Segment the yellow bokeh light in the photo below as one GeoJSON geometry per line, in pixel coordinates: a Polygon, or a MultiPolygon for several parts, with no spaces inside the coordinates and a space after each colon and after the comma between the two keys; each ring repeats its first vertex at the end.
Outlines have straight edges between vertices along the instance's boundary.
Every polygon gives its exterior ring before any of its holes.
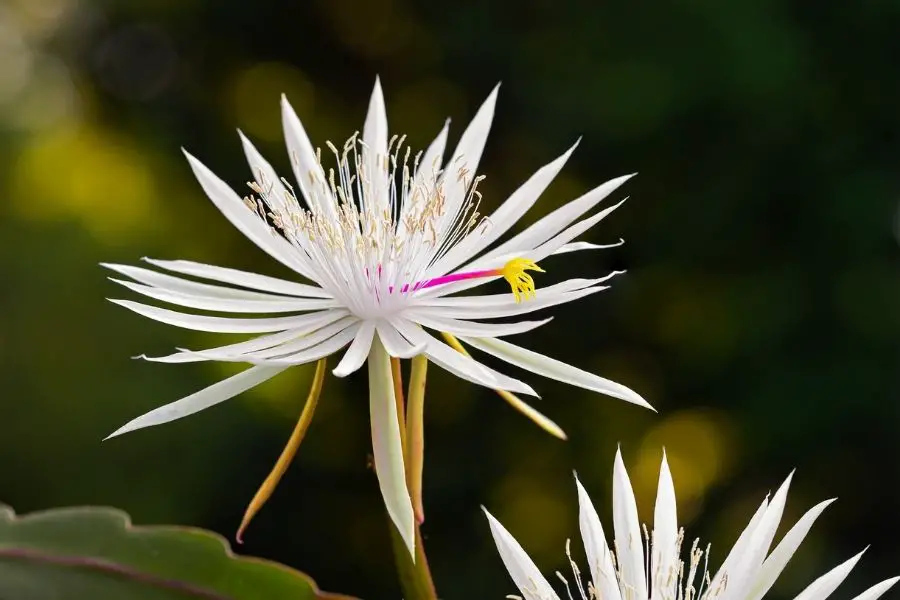
{"type": "Polygon", "coordinates": [[[229,83],[227,94],[237,124],[249,136],[271,142],[279,141],[282,137],[282,131],[280,113],[278,106],[282,94],[286,95],[292,106],[301,118],[307,118],[311,115],[314,105],[314,87],[303,72],[291,66],[280,63],[260,63],[238,71],[229,83]]]}
{"type": "Polygon", "coordinates": [[[137,149],[98,127],[80,123],[33,136],[16,161],[11,179],[12,207],[21,218],[38,221],[50,221],[75,218],[92,234],[102,241],[115,243],[135,233],[149,229],[153,223],[156,204],[157,191],[151,170],[137,149]]]}

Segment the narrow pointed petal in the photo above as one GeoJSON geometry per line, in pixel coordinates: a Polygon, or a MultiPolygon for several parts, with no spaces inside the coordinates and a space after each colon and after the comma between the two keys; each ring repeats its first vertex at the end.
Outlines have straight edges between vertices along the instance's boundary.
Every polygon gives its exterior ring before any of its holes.
{"type": "Polygon", "coordinates": [[[496,302],[490,302],[480,306],[478,302],[478,298],[490,298],[494,296],[474,296],[454,298],[448,298],[444,300],[460,300],[460,304],[436,307],[425,305],[416,309],[416,314],[453,318],[479,318],[484,319],[509,317],[527,314],[562,304],[566,304],[596,293],[608,290],[609,286],[598,286],[562,293],[552,293],[544,289],[538,289],[536,298],[521,302],[516,302],[514,295],[508,291],[496,302]]]}
{"type": "Polygon", "coordinates": [[[664,450],[660,471],[654,515],[654,526],[652,534],[652,560],[650,577],[651,585],[651,598],[674,598],[677,579],[678,557],[678,533],[676,500],[673,482],[666,455],[664,450]]]}
{"type": "Polygon", "coordinates": [[[326,367],[326,359],[321,359],[317,364],[311,387],[306,402],[296,425],[285,447],[272,470],[254,496],[245,512],[235,537],[238,543],[242,543],[242,535],[251,521],[271,496],[296,454],[314,415],[324,382],[326,367]]]}
{"type": "Polygon", "coordinates": [[[336,203],[328,186],[324,171],[302,124],[286,97],[282,95],[281,101],[282,115],[282,123],[287,147],[296,182],[313,213],[320,214],[330,217],[337,215],[336,203]]]}
{"type": "Polygon", "coordinates": [[[275,259],[303,276],[311,278],[311,270],[293,246],[283,238],[274,234],[264,222],[250,210],[233,190],[197,159],[186,151],[184,152],[197,179],[210,199],[222,213],[236,228],[261,249],[275,259]]]}
{"type": "Polygon", "coordinates": [[[176,260],[172,261],[144,258],[145,262],[166,270],[196,277],[213,280],[258,290],[291,296],[323,298],[332,298],[331,294],[320,287],[289,281],[245,271],[183,260],[176,260]]]}
{"type": "Polygon", "coordinates": [[[624,589],[633,591],[632,600],[647,600],[648,596],[645,575],[645,568],[643,546],[643,539],[639,523],[637,509],[632,487],[619,450],[617,450],[614,467],[613,484],[613,519],[615,534],[615,550],[621,574],[621,582],[624,589]]]}
{"type": "Polygon", "coordinates": [[[599,212],[594,215],[575,224],[569,227],[532,251],[525,253],[525,256],[537,262],[555,253],[569,242],[587,231],[614,211],[626,201],[624,200],[599,212]]]}
{"type": "Polygon", "coordinates": [[[173,421],[203,410],[229,399],[267,380],[284,371],[288,367],[262,366],[256,366],[248,369],[234,376],[216,383],[198,392],[149,412],[129,422],[112,433],[106,439],[139,429],[173,421]]]}
{"type": "Polygon", "coordinates": [[[419,161],[414,178],[413,189],[419,188],[431,189],[435,184],[443,167],[442,163],[448,135],[450,121],[448,119],[436,138],[429,146],[423,154],[419,161]]]}
{"type": "Polygon", "coordinates": [[[505,567],[525,600],[558,600],[558,596],[533,562],[514,538],[487,510],[483,508],[489,523],[491,533],[505,567]]]}
{"type": "Polygon", "coordinates": [[[792,472],[779,488],[770,501],[762,518],[754,531],[746,548],[741,554],[740,560],[733,563],[728,574],[727,586],[721,600],[743,600],[748,594],[768,552],[781,519],[793,474],[792,472]]]}
{"type": "Polygon", "coordinates": [[[502,374],[470,358],[459,353],[410,322],[399,319],[392,319],[391,322],[411,343],[427,345],[425,353],[435,364],[468,381],[493,389],[502,389],[512,392],[518,392],[533,396],[538,396],[536,392],[527,384],[502,374]]]}
{"type": "Polygon", "coordinates": [[[261,154],[244,134],[239,130],[238,132],[252,176],[259,187],[264,193],[263,199],[273,212],[286,216],[300,207],[295,198],[288,196],[287,189],[272,166],[261,154]]]}
{"type": "Polygon", "coordinates": [[[184,307],[210,311],[241,313],[278,313],[299,312],[339,308],[340,303],[332,299],[304,298],[282,298],[272,297],[271,299],[251,300],[224,298],[214,296],[189,294],[152,287],[141,284],[110,278],[114,282],[140,294],[160,301],[184,307]]]}
{"type": "Polygon", "coordinates": [[[855,566],[865,551],[864,550],[855,556],[834,568],[814,581],[805,589],[800,594],[796,596],[794,600],[824,600],[829,597],[834,590],[840,585],[855,566]]]}
{"type": "Polygon", "coordinates": [[[770,589],[808,533],[815,521],[828,505],[835,500],[831,499],[822,502],[807,511],[798,521],[784,536],[780,542],[766,559],[753,581],[753,588],[746,600],[761,600],[770,589]]]}
{"type": "Polygon", "coordinates": [[[455,220],[466,197],[468,189],[476,176],[478,167],[488,136],[493,118],[499,86],[497,85],[482,105],[464,132],[445,169],[443,177],[443,188],[446,198],[446,209],[437,226],[438,233],[444,234],[455,220]]]}
{"type": "Polygon", "coordinates": [[[375,325],[368,321],[366,321],[361,324],[360,328],[343,357],[333,372],[336,377],[346,377],[360,368],[364,363],[370,351],[375,331],[375,325]]]}
{"type": "Polygon", "coordinates": [[[185,329],[218,333],[259,333],[272,332],[301,327],[322,317],[326,314],[348,314],[344,309],[335,309],[296,316],[265,318],[229,318],[187,314],[142,304],[133,301],[110,299],[110,301],[151,319],[185,329]]]}
{"type": "Polygon", "coordinates": [[[900,578],[900,577],[892,577],[869,588],[865,591],[851,600],[876,600],[894,585],[900,578]]]}
{"type": "Polygon", "coordinates": [[[427,343],[423,343],[413,344],[408,341],[388,322],[380,321],[377,325],[377,330],[379,338],[390,356],[396,358],[410,359],[423,353],[427,347],[427,343]]]}
{"type": "Polygon", "coordinates": [[[373,451],[376,474],[388,514],[398,530],[412,557],[414,557],[415,533],[414,516],[410,496],[406,483],[400,430],[389,356],[380,341],[376,338],[372,343],[368,361],[370,396],[370,411],[373,451]]]}
{"type": "Polygon", "coordinates": [[[538,170],[507,199],[488,219],[489,227],[478,227],[455,246],[433,266],[433,272],[447,273],[472,258],[506,233],[536,202],[562,168],[577,146],[577,141],[570,149],[557,159],[538,170]]]}
{"type": "Polygon", "coordinates": [[[760,505],[724,560],[717,573],[711,578],[711,583],[707,588],[713,590],[718,590],[722,589],[723,581],[726,577],[730,578],[732,570],[741,562],[751,542],[753,534],[763,519],[769,504],[768,496],[760,505]]]}
{"type": "Polygon", "coordinates": [[[363,131],[363,153],[366,175],[370,189],[365,198],[367,202],[374,202],[374,206],[365,208],[379,211],[388,207],[390,200],[388,194],[388,126],[385,105],[380,81],[377,77],[371,97],[363,131]]]}
{"type": "Polygon", "coordinates": [[[545,216],[531,226],[487,254],[485,258],[501,255],[507,253],[516,253],[535,248],[549,240],[582,215],[590,210],[634,175],[630,174],[610,180],[545,216]]]}
{"type": "Polygon", "coordinates": [[[447,331],[457,336],[498,337],[520,334],[536,329],[550,322],[553,317],[538,321],[525,321],[510,323],[483,323],[461,320],[440,316],[430,316],[421,311],[410,311],[409,316],[421,325],[427,327],[441,331],[447,331]]]}
{"type": "Polygon", "coordinates": [[[249,357],[244,360],[252,364],[283,365],[290,366],[304,364],[329,356],[339,351],[345,346],[351,343],[360,327],[360,323],[356,321],[331,337],[316,345],[303,350],[282,356],[260,359],[249,357]]]}
{"type": "Polygon", "coordinates": [[[654,410],[642,397],[626,387],[559,361],[499,339],[462,337],[463,341],[474,347],[509,363],[537,374],[586,389],[598,392],[654,410]]]}
{"type": "Polygon", "coordinates": [[[578,494],[580,531],[583,542],[593,584],[599,593],[599,598],[606,600],[620,600],[621,596],[615,570],[600,519],[586,491],[576,476],[576,483],[578,494]]]}

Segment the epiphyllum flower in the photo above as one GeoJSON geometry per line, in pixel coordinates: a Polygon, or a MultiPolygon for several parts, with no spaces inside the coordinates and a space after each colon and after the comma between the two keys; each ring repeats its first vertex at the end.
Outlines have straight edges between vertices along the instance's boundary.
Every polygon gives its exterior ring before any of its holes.
{"type": "Polygon", "coordinates": [[[401,138],[389,137],[382,91],[377,80],[361,138],[355,135],[341,148],[327,144],[337,163],[327,174],[292,107],[282,98],[283,127],[297,187],[282,179],[242,133],[241,139],[254,181],[248,184],[253,194],[242,198],[190,153],[186,157],[203,190],[229,221],[261,249],[308,282],[292,281],[189,261],[145,260],[157,270],[121,265],[104,265],[134,281],[115,281],[136,292],[162,302],[204,311],[287,315],[261,318],[236,318],[184,313],[124,300],[112,301],[154,320],[189,329],[225,333],[266,334],[242,342],[201,351],[182,350],[172,355],[148,360],[171,363],[213,360],[254,364],[241,373],[135,419],[114,432],[112,436],[184,417],[226,400],[294,366],[320,360],[315,387],[285,453],[248,513],[267,497],[302,438],[315,407],[326,358],[349,345],[332,372],[342,378],[368,364],[374,465],[388,512],[411,551],[414,543],[414,513],[404,473],[404,447],[390,360],[421,356],[468,381],[498,390],[504,398],[549,430],[562,435],[552,422],[511,394],[515,392],[537,396],[530,386],[471,359],[460,342],[532,372],[648,407],[644,400],[628,388],[500,339],[534,329],[550,320],[489,322],[483,320],[515,317],[603,291],[605,279],[571,279],[537,290],[529,271],[541,271],[537,262],[553,254],[599,246],[572,241],[610,213],[617,205],[580,219],[631,176],[619,177],[570,202],[495,248],[484,251],[515,225],[557,174],[575,147],[539,170],[488,218],[480,219],[477,168],[494,112],[496,89],[481,107],[443,168],[447,125],[425,152],[411,157],[401,138]],[[459,297],[454,294],[503,277],[513,292],[459,297]],[[440,331],[448,344],[427,333],[425,329],[440,331]]]}
{"type": "MultiPolygon", "coordinates": [[[[652,532],[639,526],[637,508],[630,481],[621,457],[617,451],[613,479],[613,546],[609,546],[598,516],[585,490],[576,477],[580,527],[591,579],[585,590],[578,569],[570,557],[577,589],[583,599],[623,600],[762,600],[806,536],[814,522],[833,499],[822,502],[807,511],[770,551],[784,509],[791,475],[772,497],[763,501],[715,574],[708,573],[710,546],[704,548],[695,540],[688,553],[683,552],[684,533],[677,525],[674,485],[664,452],[659,478],[652,532]]],[[[486,511],[492,534],[506,568],[526,600],[558,600],[557,594],[517,542],[495,518],[486,511]]],[[[861,552],[812,582],[795,600],[825,600],[846,577],[862,556],[861,552]]],[[[896,583],[900,577],[894,577],[869,588],[853,600],[875,600],[896,583]]],[[[561,574],[557,574],[569,589],[569,584],[561,574]]]]}

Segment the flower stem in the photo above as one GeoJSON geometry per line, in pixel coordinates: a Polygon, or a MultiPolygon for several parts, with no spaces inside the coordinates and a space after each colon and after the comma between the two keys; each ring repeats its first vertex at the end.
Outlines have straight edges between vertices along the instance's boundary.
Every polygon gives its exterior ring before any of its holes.
{"type": "MultiPolygon", "coordinates": [[[[408,549],[395,525],[391,521],[390,526],[393,553],[404,600],[438,600],[425,552],[418,517],[415,524],[415,562],[410,556],[408,549]]],[[[413,444],[407,432],[407,411],[403,410],[402,377],[398,360],[392,358],[392,372],[395,388],[395,395],[398,401],[398,418],[405,451],[405,468],[407,472],[407,481],[421,481],[422,453],[424,449],[420,426],[414,426],[415,436],[420,438],[413,444]],[[412,469],[418,469],[417,475],[412,469]]],[[[427,361],[423,356],[418,364],[418,356],[414,361],[410,397],[410,402],[419,406],[409,408],[414,413],[413,418],[420,419],[424,397],[424,366],[420,363],[427,361]]],[[[421,507],[421,486],[412,497],[415,508],[417,495],[421,507]]]]}

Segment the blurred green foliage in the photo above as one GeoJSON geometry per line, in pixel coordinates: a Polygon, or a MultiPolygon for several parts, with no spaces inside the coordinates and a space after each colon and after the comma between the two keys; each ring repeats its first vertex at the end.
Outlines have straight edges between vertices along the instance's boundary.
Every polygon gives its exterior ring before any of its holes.
{"type": "MultiPolygon", "coordinates": [[[[628,268],[609,291],[555,313],[554,324],[527,336],[526,345],[634,387],[659,409],[658,414],[548,381],[525,377],[545,397],[538,406],[569,432],[567,444],[544,434],[493,395],[432,368],[426,413],[425,540],[441,597],[501,598],[512,590],[477,506],[488,505],[547,571],[565,567],[564,540],[577,535],[573,467],[602,509],[608,511],[613,450],[620,441],[648,521],[661,446],[667,447],[689,536],[702,535],[721,559],[757,503],[795,466],[799,470],[787,513],[796,516],[819,499],[839,495],[772,594],[787,598],[824,570],[871,542],[874,546],[841,594],[896,572],[900,465],[898,215],[900,1],[822,2],[795,0],[549,2],[435,4],[410,0],[339,1],[229,0],[6,0],[0,7],[0,273],[0,498],[24,511],[65,504],[113,504],[128,510],[138,522],[176,522],[232,533],[246,504],[278,454],[302,405],[311,370],[295,368],[266,386],[201,415],[103,443],[99,440],[131,417],[210,384],[228,372],[222,365],[161,365],[129,360],[129,356],[203,345],[216,339],[149,322],[102,300],[121,295],[97,263],[134,262],[142,256],[182,258],[287,275],[219,216],[191,176],[178,147],[185,146],[238,189],[249,176],[234,128],[241,127],[283,172],[289,171],[279,129],[278,97],[286,92],[315,142],[341,141],[361,126],[374,75],[382,75],[391,129],[423,147],[452,116],[451,143],[496,81],[503,80],[497,117],[481,168],[488,210],[581,135],[580,147],[528,220],[618,174],[641,172],[624,190],[633,198],[594,231],[591,242],[628,241],[623,248],[546,261],[543,282],[628,268]]],[[[321,407],[293,468],[247,535],[246,550],[310,572],[323,588],[371,598],[398,597],[378,489],[365,461],[369,446],[364,376],[327,381],[321,407]]]]}

